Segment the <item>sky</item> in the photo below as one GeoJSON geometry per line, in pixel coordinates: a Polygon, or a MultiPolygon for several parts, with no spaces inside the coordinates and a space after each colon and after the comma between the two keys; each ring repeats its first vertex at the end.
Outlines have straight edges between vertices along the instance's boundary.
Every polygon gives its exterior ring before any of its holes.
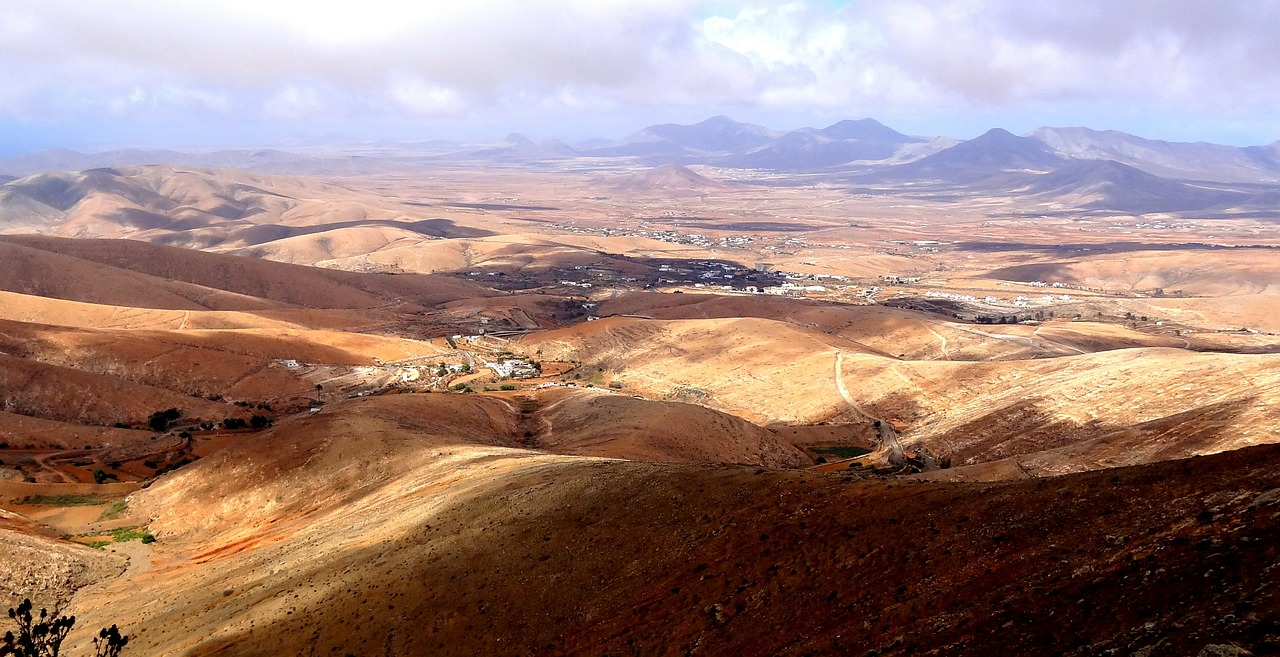
{"type": "Polygon", "coordinates": [[[345,137],[362,140],[498,140],[513,130],[535,138],[619,138],[653,123],[693,123],[717,114],[784,130],[870,116],[906,134],[970,138],[996,126],[1021,134],[1045,125],[1116,129],[1152,138],[1250,145],[1280,141],[1280,4],[1267,0],[899,0],[716,2],[693,0],[473,0],[469,2],[364,0],[115,0],[7,0],[0,4],[0,156],[56,147],[90,150],[129,146],[189,148],[274,145],[345,137]]]}

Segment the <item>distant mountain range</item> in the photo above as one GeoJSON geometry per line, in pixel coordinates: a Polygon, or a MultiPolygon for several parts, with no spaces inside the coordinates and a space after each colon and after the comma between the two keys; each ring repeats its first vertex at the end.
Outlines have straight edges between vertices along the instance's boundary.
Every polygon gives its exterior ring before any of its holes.
{"type": "Polygon", "coordinates": [[[1010,195],[1029,195],[1067,207],[1129,213],[1201,211],[1224,214],[1280,215],[1274,200],[1280,193],[1280,142],[1245,148],[1205,143],[1183,143],[1152,140],[1120,132],[1073,128],[1042,128],[1022,137],[997,128],[968,141],[904,135],[872,119],[841,121],[824,128],[805,128],[784,132],[719,116],[692,125],[666,124],[650,126],[618,141],[593,140],[573,145],[554,139],[536,142],[516,133],[495,144],[469,145],[440,141],[361,148],[357,154],[317,154],[268,149],[189,153],[173,151],[121,150],[90,154],[57,149],[0,160],[0,184],[35,173],[159,163],[305,175],[353,175],[422,169],[446,163],[487,162],[535,165],[580,160],[586,166],[643,165],[698,165],[823,176],[857,185],[888,186],[911,184],[914,190],[927,189],[1010,195]]]}

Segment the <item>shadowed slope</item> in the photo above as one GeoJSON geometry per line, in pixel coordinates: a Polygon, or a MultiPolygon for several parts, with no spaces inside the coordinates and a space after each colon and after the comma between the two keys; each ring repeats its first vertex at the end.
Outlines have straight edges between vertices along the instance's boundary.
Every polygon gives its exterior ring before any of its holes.
{"type": "Polygon", "coordinates": [[[0,236],[0,247],[8,258],[23,257],[23,265],[5,269],[4,290],[104,304],[186,309],[249,310],[283,306],[319,308],[369,308],[397,302],[427,306],[463,298],[493,295],[492,290],[464,281],[427,275],[394,276],[334,271],[195,251],[126,240],[82,240],[29,236],[0,236]],[[75,286],[80,280],[94,282],[87,290],[75,286]]]}
{"type": "Polygon", "coordinates": [[[588,390],[548,390],[538,395],[538,401],[544,405],[537,414],[542,431],[534,437],[536,447],[556,453],[663,462],[716,462],[763,465],[773,467],[803,467],[811,463],[799,450],[783,442],[772,432],[735,417],[690,404],[653,402],[588,390]]]}
{"type": "Polygon", "coordinates": [[[1270,447],[1200,459],[1042,481],[987,485],[855,482],[809,473],[552,457],[504,447],[512,429],[495,400],[434,395],[363,403],[340,415],[332,408],[171,475],[132,499],[159,535],[154,569],[84,590],[72,610],[91,627],[109,621],[148,629],[135,635],[137,649],[149,654],[229,655],[328,654],[677,654],[701,648],[727,654],[1070,654],[1158,647],[1152,654],[1193,654],[1208,643],[1236,642],[1261,651],[1280,605],[1268,568],[1280,555],[1273,541],[1277,448],[1270,447]],[[1224,617],[1221,610],[1243,602],[1255,613],[1224,617]]]}

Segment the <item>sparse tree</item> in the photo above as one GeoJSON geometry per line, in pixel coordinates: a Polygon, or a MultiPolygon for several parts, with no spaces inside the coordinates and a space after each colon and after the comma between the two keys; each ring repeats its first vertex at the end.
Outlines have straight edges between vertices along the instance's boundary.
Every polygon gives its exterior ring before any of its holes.
{"type": "MultiPolygon", "coordinates": [[[[32,614],[33,605],[30,599],[25,599],[18,607],[9,609],[7,616],[17,624],[17,632],[7,631],[0,646],[0,655],[12,655],[16,657],[59,657],[62,643],[76,623],[75,616],[62,616],[57,610],[50,614],[47,609],[41,608],[37,617],[32,614]]],[[[114,623],[110,628],[103,628],[93,642],[96,657],[119,657],[129,638],[121,633],[114,623]]]]}
{"type": "Polygon", "coordinates": [[[107,628],[102,628],[99,633],[98,637],[94,638],[93,643],[95,650],[95,657],[118,657],[123,649],[128,644],[128,636],[120,633],[116,625],[114,624],[107,628]]]}

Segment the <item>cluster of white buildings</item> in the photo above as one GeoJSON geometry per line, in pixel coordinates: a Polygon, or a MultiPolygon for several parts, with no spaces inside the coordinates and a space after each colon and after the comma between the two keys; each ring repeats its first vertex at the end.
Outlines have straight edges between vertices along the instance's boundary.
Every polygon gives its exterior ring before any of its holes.
{"type": "Polygon", "coordinates": [[[1068,288],[1068,285],[1060,282],[1047,283],[1042,281],[1031,281],[1029,282],[1018,282],[1018,284],[1033,287],[1068,288]]]}
{"type": "MultiPolygon", "coordinates": [[[[1044,304],[1050,304],[1058,302],[1068,302],[1073,299],[1070,295],[1064,294],[1056,297],[1052,295],[1044,295],[1037,300],[1044,304]]],[[[1031,305],[1031,300],[1025,296],[1017,296],[1013,304],[1018,307],[1027,307],[1031,305]]]]}
{"type": "Polygon", "coordinates": [[[485,362],[484,366],[494,371],[500,378],[505,379],[513,377],[526,377],[535,376],[537,372],[533,365],[526,361],[517,359],[509,359],[495,362],[485,362]]]}
{"type": "Polygon", "coordinates": [[[963,301],[976,302],[978,298],[973,295],[934,291],[930,290],[925,292],[924,296],[928,298],[937,298],[954,300],[959,301],[963,301]]]}

